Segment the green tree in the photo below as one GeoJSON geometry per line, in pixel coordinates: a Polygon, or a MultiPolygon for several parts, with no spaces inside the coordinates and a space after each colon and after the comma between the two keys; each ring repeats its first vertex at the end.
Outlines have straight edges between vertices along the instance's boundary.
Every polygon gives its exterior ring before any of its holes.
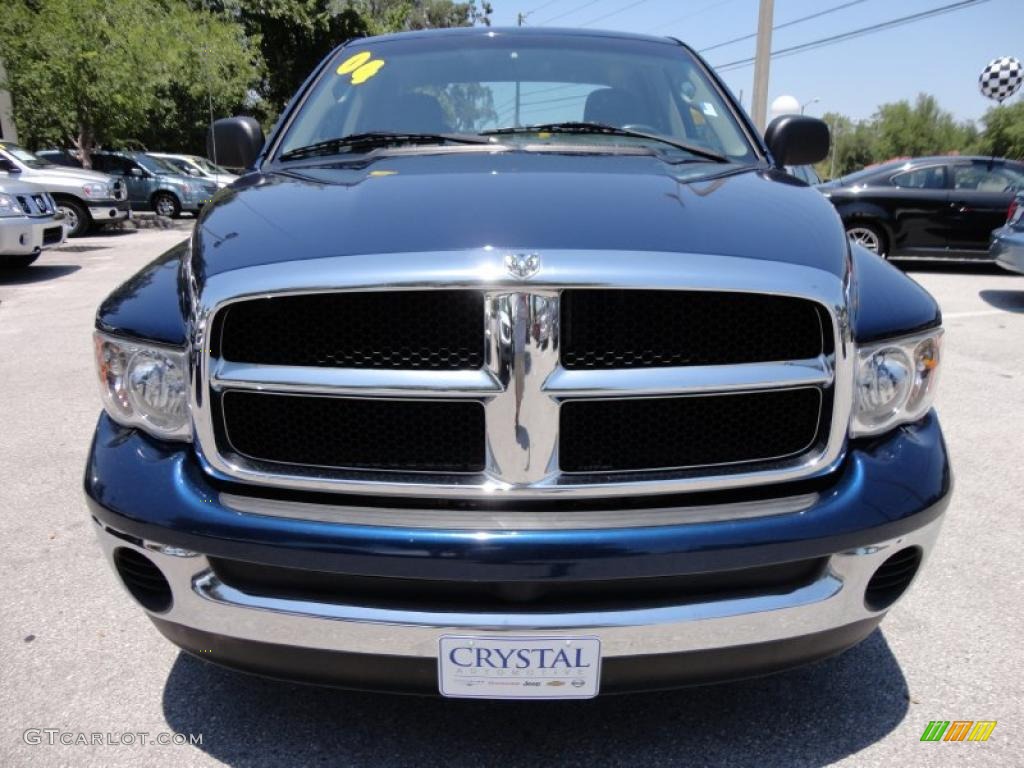
{"type": "Polygon", "coordinates": [[[270,122],[314,68],[330,51],[348,39],[417,28],[463,26],[489,22],[490,5],[485,2],[479,10],[474,2],[455,2],[451,0],[264,0],[258,3],[245,0],[191,0],[194,7],[220,12],[240,22],[251,37],[258,38],[266,69],[258,90],[265,103],[262,107],[263,122],[270,122]]]}
{"type": "Polygon", "coordinates": [[[70,145],[81,151],[84,165],[91,166],[91,153],[101,145],[118,145],[138,138],[143,127],[153,122],[166,128],[175,115],[166,113],[175,95],[197,99],[202,88],[195,76],[195,51],[201,47],[217,50],[207,62],[215,102],[221,107],[242,101],[259,67],[237,25],[211,14],[190,14],[180,0],[17,0],[6,9],[0,32],[0,48],[4,54],[16,122],[31,147],[46,144],[70,145]]]}
{"type": "Polygon", "coordinates": [[[970,140],[970,132],[966,126],[957,123],[951,113],[941,109],[935,97],[927,94],[919,94],[913,107],[907,100],[881,105],[874,117],[874,130],[876,137],[876,155],[881,159],[893,157],[943,154],[964,149],[970,140]]]}
{"type": "Polygon", "coordinates": [[[1014,104],[997,106],[989,109],[981,119],[984,131],[972,143],[972,150],[979,154],[1017,159],[1024,159],[1024,101],[1018,99],[1014,104]]]}
{"type": "Polygon", "coordinates": [[[822,178],[839,177],[877,161],[878,153],[874,126],[869,122],[852,120],[848,117],[837,113],[826,113],[822,118],[829,124],[832,137],[832,141],[829,158],[816,166],[819,174],[822,178]],[[832,153],[835,154],[834,163],[832,153]]]}

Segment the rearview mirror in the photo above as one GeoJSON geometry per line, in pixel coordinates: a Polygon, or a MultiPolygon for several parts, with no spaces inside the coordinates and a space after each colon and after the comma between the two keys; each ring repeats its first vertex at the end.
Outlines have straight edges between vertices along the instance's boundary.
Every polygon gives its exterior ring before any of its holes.
{"type": "Polygon", "coordinates": [[[265,140],[260,124],[253,117],[242,116],[216,120],[208,132],[207,141],[207,154],[214,158],[217,164],[230,167],[249,168],[259,155],[265,140]]]}
{"type": "Polygon", "coordinates": [[[765,132],[765,142],[772,155],[776,167],[799,165],[809,165],[825,159],[828,155],[830,144],[830,133],[828,125],[820,119],[799,115],[783,115],[774,119],[765,132]]]}

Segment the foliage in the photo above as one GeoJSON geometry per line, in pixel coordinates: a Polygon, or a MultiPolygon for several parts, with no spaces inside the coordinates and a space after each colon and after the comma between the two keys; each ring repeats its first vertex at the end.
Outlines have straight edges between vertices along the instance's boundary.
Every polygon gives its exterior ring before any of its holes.
{"type": "Polygon", "coordinates": [[[919,94],[913,106],[905,100],[880,106],[874,117],[877,153],[884,157],[917,156],[948,153],[966,148],[970,139],[964,127],[956,123],[951,113],[942,110],[933,95],[919,94]]]}
{"type": "Polygon", "coordinates": [[[162,130],[188,120],[182,105],[212,96],[217,110],[228,110],[242,102],[260,69],[239,26],[211,13],[194,13],[178,0],[17,0],[6,11],[0,38],[17,123],[29,146],[70,145],[80,150],[86,165],[95,148],[138,142],[149,125],[162,130]],[[208,66],[209,78],[199,78],[197,67],[208,66]],[[214,52],[205,60],[198,55],[204,49],[214,52]]]}
{"type": "Polygon", "coordinates": [[[870,120],[856,121],[837,113],[827,113],[823,116],[833,133],[832,154],[816,167],[823,179],[834,176],[841,176],[869,165],[900,157],[952,154],[983,154],[1020,159],[1024,158],[1024,102],[990,109],[981,120],[984,129],[981,133],[971,121],[957,122],[950,113],[942,109],[932,95],[920,94],[912,106],[907,100],[881,105],[870,120]]]}
{"type": "Polygon", "coordinates": [[[1018,99],[1014,104],[994,107],[988,110],[981,119],[984,129],[974,142],[973,151],[979,154],[1024,159],[1024,100],[1018,99]]]}
{"type": "MultiPolygon", "coordinates": [[[[99,147],[137,146],[202,153],[211,110],[216,117],[248,111],[269,124],[320,60],[341,43],[351,38],[408,29],[489,23],[490,4],[449,0],[136,0],[9,0],[0,29],[0,40],[17,126],[29,147],[71,146],[81,150],[88,165],[90,153],[99,147]]],[[[452,94],[464,104],[470,100],[470,94],[452,94]]],[[[468,105],[486,111],[487,104],[468,105]]]]}
{"type": "Polygon", "coordinates": [[[348,39],[411,29],[489,24],[490,5],[484,2],[479,10],[474,2],[455,2],[451,0],[264,0],[258,3],[242,0],[192,0],[194,6],[223,13],[239,22],[251,37],[258,38],[266,69],[258,90],[263,101],[261,115],[267,123],[281,110],[298,87],[328,53],[348,39]]]}

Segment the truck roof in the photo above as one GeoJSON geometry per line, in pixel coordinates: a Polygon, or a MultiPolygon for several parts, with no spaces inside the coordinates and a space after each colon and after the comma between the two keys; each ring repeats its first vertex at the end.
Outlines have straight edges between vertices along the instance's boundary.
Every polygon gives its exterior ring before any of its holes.
{"type": "Polygon", "coordinates": [[[594,30],[573,28],[503,27],[495,27],[475,26],[417,30],[393,33],[371,37],[352,39],[351,43],[379,42],[429,37],[446,38],[457,38],[491,36],[503,36],[528,38],[573,37],[613,38],[643,42],[651,42],[669,45],[679,45],[678,41],[669,37],[603,30],[594,30]]]}

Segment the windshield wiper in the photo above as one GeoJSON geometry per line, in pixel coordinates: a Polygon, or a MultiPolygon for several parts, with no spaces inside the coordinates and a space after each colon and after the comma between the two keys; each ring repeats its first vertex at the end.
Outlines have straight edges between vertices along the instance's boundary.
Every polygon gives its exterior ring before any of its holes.
{"type": "Polygon", "coordinates": [[[618,127],[606,124],[586,121],[565,122],[516,127],[508,127],[482,131],[480,135],[501,135],[531,133],[598,134],[644,139],[669,145],[708,160],[724,163],[733,162],[724,156],[707,149],[660,135],[618,127]]]}
{"type": "Polygon", "coordinates": [[[330,139],[290,150],[280,155],[279,160],[288,160],[305,157],[371,149],[402,144],[440,144],[448,142],[466,144],[489,144],[490,140],[482,136],[471,134],[447,133],[415,133],[375,131],[352,134],[330,139]]]}

